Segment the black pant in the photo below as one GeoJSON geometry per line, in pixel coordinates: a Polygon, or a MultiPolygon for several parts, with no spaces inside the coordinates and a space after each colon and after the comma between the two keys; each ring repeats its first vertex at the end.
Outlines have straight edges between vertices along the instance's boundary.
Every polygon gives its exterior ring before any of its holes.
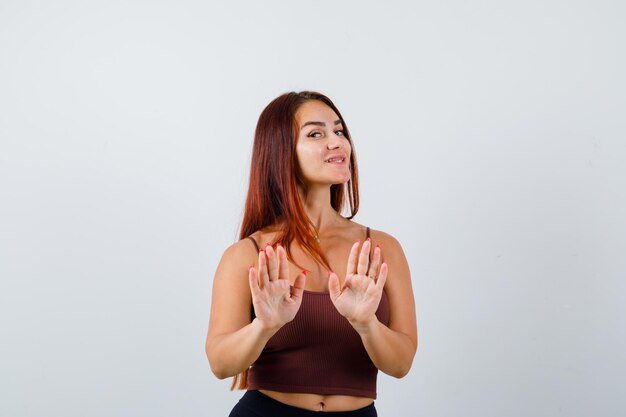
{"type": "Polygon", "coordinates": [[[285,404],[274,399],[256,390],[248,390],[235,406],[228,417],[313,417],[322,415],[326,416],[341,417],[377,417],[377,413],[373,403],[365,407],[352,411],[318,412],[304,409],[285,404]]]}

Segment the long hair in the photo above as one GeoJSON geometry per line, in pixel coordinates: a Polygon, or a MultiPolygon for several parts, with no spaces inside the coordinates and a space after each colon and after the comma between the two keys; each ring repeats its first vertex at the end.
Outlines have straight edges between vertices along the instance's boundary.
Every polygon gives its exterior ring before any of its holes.
{"type": "MultiPolygon", "coordinates": [[[[262,112],[256,126],[250,169],[249,185],[239,239],[242,239],[259,230],[273,225],[278,228],[277,240],[271,244],[279,243],[285,248],[288,258],[292,260],[291,243],[295,241],[318,262],[330,270],[330,266],[317,241],[315,227],[306,213],[298,191],[299,186],[307,193],[306,185],[301,177],[296,154],[296,146],[299,129],[295,116],[298,109],[302,104],[312,100],[318,100],[329,106],[337,115],[342,122],[344,133],[352,148],[349,165],[351,177],[347,183],[331,185],[331,207],[341,214],[347,199],[350,209],[350,214],[346,219],[353,219],[359,208],[358,172],[354,147],[348,128],[338,109],[328,97],[318,92],[310,91],[285,93],[271,101],[262,112]]],[[[234,377],[231,390],[235,389],[239,380],[238,389],[247,389],[248,369],[234,377]]]]}

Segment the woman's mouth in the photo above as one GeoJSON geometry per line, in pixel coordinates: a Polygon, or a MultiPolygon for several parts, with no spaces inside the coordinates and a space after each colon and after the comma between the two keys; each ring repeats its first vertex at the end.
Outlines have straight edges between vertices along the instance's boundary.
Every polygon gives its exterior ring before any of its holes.
{"type": "Polygon", "coordinates": [[[328,163],[336,165],[345,165],[347,161],[347,159],[345,155],[340,155],[342,156],[333,156],[325,160],[326,163],[328,163]]]}

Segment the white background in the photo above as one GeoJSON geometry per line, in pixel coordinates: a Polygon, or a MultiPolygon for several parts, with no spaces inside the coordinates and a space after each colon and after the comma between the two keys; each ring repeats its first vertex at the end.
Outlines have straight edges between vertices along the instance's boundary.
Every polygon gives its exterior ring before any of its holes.
{"type": "Polygon", "coordinates": [[[399,380],[379,373],[379,416],[615,416],[626,407],[626,325],[626,82],[626,7],[622,1],[246,1],[1,1],[0,11],[0,415],[9,417],[72,416],[226,416],[243,392],[229,392],[230,379],[218,381],[210,371],[204,351],[213,273],[224,249],[236,240],[246,191],[254,126],[263,107],[286,91],[319,90],[335,101],[352,132],[361,172],[362,205],[356,221],[394,235],[403,246],[411,268],[418,317],[419,348],[410,374],[399,380]]]}

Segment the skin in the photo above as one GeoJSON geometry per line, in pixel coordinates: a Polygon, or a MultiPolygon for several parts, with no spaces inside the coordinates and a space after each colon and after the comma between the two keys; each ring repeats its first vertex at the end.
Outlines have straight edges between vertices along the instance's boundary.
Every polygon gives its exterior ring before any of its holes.
{"type": "MultiPolygon", "coordinates": [[[[316,263],[294,243],[292,247],[293,263],[287,259],[284,248],[263,245],[275,241],[277,232],[270,228],[258,231],[252,235],[265,249],[258,253],[247,238],[234,244],[225,251],[214,278],[211,313],[206,349],[211,367],[218,378],[225,378],[241,372],[254,362],[271,336],[295,317],[302,300],[303,290],[327,292],[336,308],[352,325],[359,334],[372,361],[381,371],[399,378],[409,372],[417,347],[417,331],[414,302],[409,269],[403,250],[396,239],[381,231],[371,230],[371,240],[364,241],[366,230],[364,226],[342,217],[330,206],[330,185],[344,183],[350,179],[349,165],[334,165],[324,161],[331,155],[343,152],[349,161],[351,150],[349,141],[342,135],[341,124],[336,125],[337,114],[321,101],[313,100],[302,105],[296,114],[296,122],[301,126],[296,147],[296,153],[307,192],[299,190],[306,212],[318,231],[321,247],[331,265],[332,273],[316,263]],[[383,290],[387,293],[390,309],[389,327],[380,323],[375,315],[383,290]],[[254,307],[256,318],[250,323],[250,302],[254,307]],[[303,124],[310,121],[323,122],[324,126],[303,124]],[[368,255],[373,246],[372,264],[368,265],[368,255]],[[309,271],[305,276],[295,262],[309,271]]],[[[347,411],[365,407],[373,402],[372,398],[344,395],[325,395],[259,390],[265,394],[286,404],[314,411],[347,411]]]]}

